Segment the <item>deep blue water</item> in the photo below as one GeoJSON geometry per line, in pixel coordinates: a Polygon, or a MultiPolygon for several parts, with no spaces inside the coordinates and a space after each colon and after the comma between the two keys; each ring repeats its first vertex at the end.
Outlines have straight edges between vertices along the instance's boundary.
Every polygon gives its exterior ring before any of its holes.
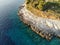
{"type": "Polygon", "coordinates": [[[20,20],[17,14],[18,10],[18,7],[25,2],[23,1],[25,0],[0,0],[0,45],[60,45],[60,39],[55,37],[50,41],[48,41],[42,38],[34,32],[32,31],[30,27],[27,26],[27,25],[20,21],[20,20]]]}

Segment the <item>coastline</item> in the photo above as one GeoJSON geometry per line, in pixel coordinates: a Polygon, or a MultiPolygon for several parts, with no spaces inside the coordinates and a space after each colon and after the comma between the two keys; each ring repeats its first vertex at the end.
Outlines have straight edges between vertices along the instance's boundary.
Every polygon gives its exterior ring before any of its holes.
{"type": "Polygon", "coordinates": [[[57,32],[60,32],[59,30],[60,30],[60,27],[57,28],[57,26],[56,25],[58,24],[58,26],[60,26],[60,23],[59,23],[60,21],[57,20],[47,19],[47,18],[37,17],[37,16],[34,16],[34,14],[32,14],[31,12],[26,9],[26,7],[24,5],[23,6],[21,6],[20,10],[19,10],[18,15],[19,15],[21,21],[22,20],[24,23],[27,24],[31,26],[32,30],[41,36],[41,37],[46,38],[47,40],[51,40],[53,36],[57,36],[57,37],[60,37],[60,33],[59,34],[57,32]],[[54,24],[55,21],[55,24],[54,24]],[[40,23],[40,22],[42,22],[40,23]],[[45,28],[47,28],[45,29],[45,28]],[[59,30],[58,29],[59,28],[59,30]],[[56,32],[56,31],[58,31],[56,32]],[[29,15],[30,15],[30,16],[29,15]],[[31,17],[32,16],[32,17],[31,17]],[[42,21],[43,20],[43,21],[42,21]],[[57,21],[57,22],[56,22],[57,21]],[[47,23],[47,24],[46,23],[47,23]],[[57,33],[57,34],[56,34],[57,33]]]}

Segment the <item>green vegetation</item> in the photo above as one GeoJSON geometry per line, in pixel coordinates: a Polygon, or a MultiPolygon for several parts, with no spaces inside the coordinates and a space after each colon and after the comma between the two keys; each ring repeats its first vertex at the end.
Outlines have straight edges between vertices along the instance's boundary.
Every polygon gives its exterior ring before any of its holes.
{"type": "Polygon", "coordinates": [[[27,0],[26,3],[27,4],[31,4],[31,6],[37,9],[42,10],[44,4],[45,4],[44,0],[27,0]]]}
{"type": "Polygon", "coordinates": [[[49,2],[45,2],[45,0],[27,0],[26,3],[27,4],[31,4],[31,6],[37,9],[42,10],[46,10],[51,9],[56,10],[54,9],[60,8],[60,5],[59,4],[60,0],[59,2],[49,2]]]}
{"type": "Polygon", "coordinates": [[[56,12],[60,12],[59,9],[60,11],[60,7],[59,3],[56,3],[49,2],[45,3],[45,5],[43,6],[43,10],[52,10],[56,12]]]}
{"type": "Polygon", "coordinates": [[[60,19],[60,0],[57,1],[59,2],[53,1],[54,2],[49,2],[49,0],[48,1],[47,3],[46,0],[26,0],[26,5],[27,9],[31,11],[32,12],[37,15],[42,15],[39,13],[40,11],[47,12],[49,16],[49,13],[51,15],[55,15],[57,18],[58,15],[60,19]],[[35,11],[35,12],[34,13],[34,11],[35,11]],[[56,16],[56,15],[57,15],[57,16],[56,16]]]}

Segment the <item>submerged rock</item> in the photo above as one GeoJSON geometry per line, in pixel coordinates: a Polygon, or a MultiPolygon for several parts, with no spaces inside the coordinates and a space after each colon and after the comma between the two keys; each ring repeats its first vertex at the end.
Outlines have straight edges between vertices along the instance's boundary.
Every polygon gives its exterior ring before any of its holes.
{"type": "Polygon", "coordinates": [[[60,20],[56,20],[45,18],[39,17],[35,15],[29,11],[27,10],[25,6],[21,6],[20,10],[19,10],[18,14],[21,20],[25,23],[31,26],[32,30],[38,34],[42,37],[47,39],[48,40],[52,40],[50,39],[54,36],[60,37],[60,20]]]}

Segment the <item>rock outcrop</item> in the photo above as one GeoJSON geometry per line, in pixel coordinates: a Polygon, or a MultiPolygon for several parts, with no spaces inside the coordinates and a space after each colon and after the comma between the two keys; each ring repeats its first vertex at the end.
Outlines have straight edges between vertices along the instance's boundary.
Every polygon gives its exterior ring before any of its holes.
{"type": "Polygon", "coordinates": [[[25,6],[21,6],[19,9],[19,10],[18,14],[21,20],[25,23],[31,26],[32,30],[38,34],[42,37],[47,39],[48,40],[49,40],[54,36],[60,37],[60,20],[56,20],[45,18],[39,17],[35,15],[26,9],[25,6]]]}

